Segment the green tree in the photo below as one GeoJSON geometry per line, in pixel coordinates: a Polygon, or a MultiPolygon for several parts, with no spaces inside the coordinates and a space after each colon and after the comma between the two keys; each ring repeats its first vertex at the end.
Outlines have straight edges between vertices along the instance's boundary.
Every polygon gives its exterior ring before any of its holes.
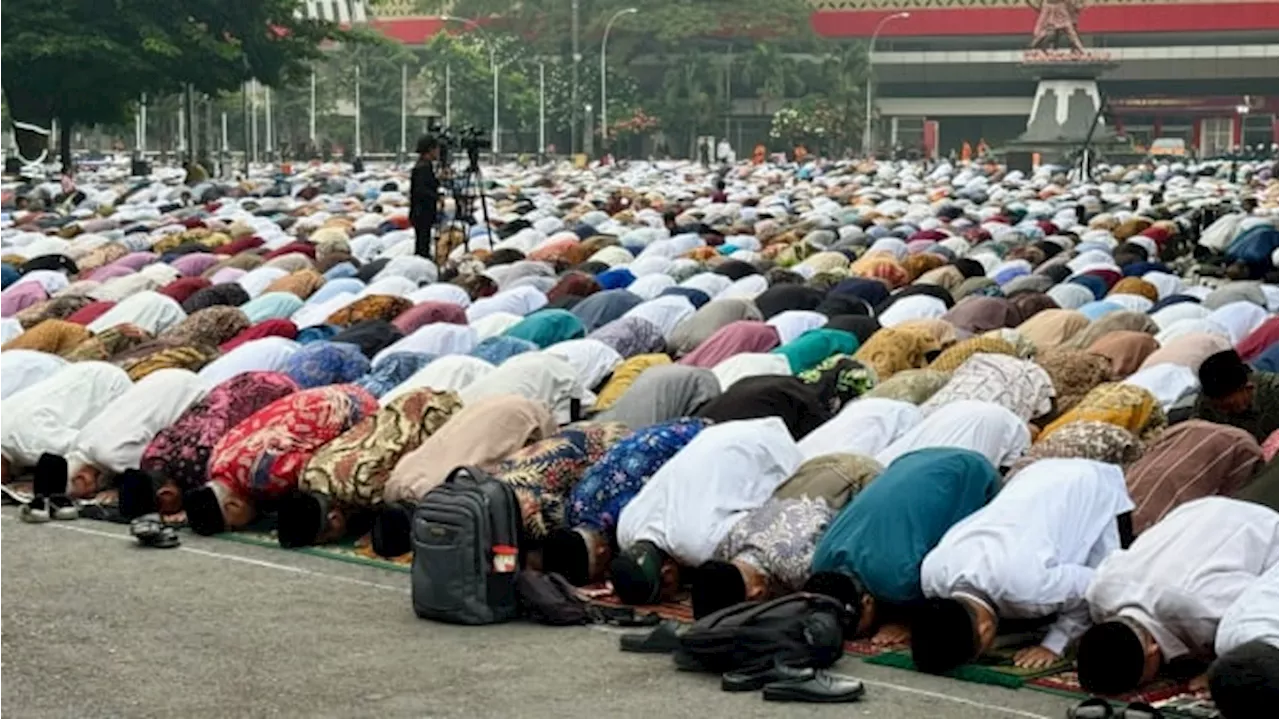
{"type": "MultiPolygon", "coordinates": [[[[201,93],[214,94],[234,90],[251,77],[273,86],[297,74],[319,55],[322,41],[358,38],[331,23],[304,18],[300,0],[112,0],[104,5],[103,0],[10,0],[0,32],[0,60],[6,69],[0,82],[15,119],[46,126],[56,117],[62,130],[61,149],[65,166],[70,164],[70,140],[73,127],[125,122],[143,92],[155,96],[177,93],[189,84],[201,93]]],[[[33,150],[39,138],[28,133],[18,133],[24,154],[33,150]]]]}

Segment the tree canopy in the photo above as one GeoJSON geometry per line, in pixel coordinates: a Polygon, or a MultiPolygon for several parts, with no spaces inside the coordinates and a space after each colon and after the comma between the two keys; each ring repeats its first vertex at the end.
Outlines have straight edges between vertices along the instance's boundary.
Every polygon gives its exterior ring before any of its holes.
{"type": "MultiPolygon", "coordinates": [[[[0,60],[6,68],[0,81],[13,119],[45,126],[56,117],[66,131],[72,126],[125,122],[142,93],[176,92],[189,83],[198,91],[210,94],[235,89],[251,77],[273,85],[302,69],[308,61],[319,57],[323,42],[354,37],[331,23],[302,17],[300,0],[9,0],[0,32],[0,60]]],[[[29,144],[37,138],[19,133],[19,142],[29,144]]]]}

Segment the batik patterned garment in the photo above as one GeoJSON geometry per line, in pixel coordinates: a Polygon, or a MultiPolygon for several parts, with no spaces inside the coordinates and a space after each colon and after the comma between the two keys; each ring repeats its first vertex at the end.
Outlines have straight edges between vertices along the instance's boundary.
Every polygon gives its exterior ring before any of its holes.
{"type": "Polygon", "coordinates": [[[655,472],[712,422],[701,418],[681,418],[646,427],[616,444],[597,462],[591,466],[570,493],[565,519],[566,527],[585,527],[612,534],[622,510],[655,472]]]}
{"type": "Polygon", "coordinates": [[[141,357],[134,357],[117,364],[128,373],[131,380],[136,382],[154,372],[164,369],[183,369],[196,372],[220,355],[216,346],[191,344],[183,346],[161,346],[141,357]]]}
{"type": "Polygon", "coordinates": [[[352,344],[329,342],[317,342],[303,346],[288,358],[284,370],[301,388],[306,389],[353,382],[365,375],[370,369],[370,361],[362,353],[359,347],[352,344]]]}
{"type": "Polygon", "coordinates": [[[1042,459],[1061,458],[1089,459],[1125,467],[1143,456],[1144,445],[1133,433],[1121,427],[1101,421],[1076,421],[1062,426],[1049,437],[1033,444],[1026,456],[1012,464],[1005,477],[1012,477],[1027,466],[1042,459]]]}
{"type": "Polygon", "coordinates": [[[565,499],[587,470],[604,456],[611,447],[631,432],[625,425],[615,422],[601,423],[580,423],[564,428],[551,437],[516,451],[500,463],[492,475],[512,487],[519,502],[527,539],[542,541],[551,532],[565,527],[565,499]]]}
{"type": "Polygon", "coordinates": [[[18,312],[14,316],[21,324],[24,329],[31,329],[47,319],[55,319],[62,320],[94,301],[85,295],[64,295],[57,296],[26,308],[18,312]]]}
{"type": "Polygon", "coordinates": [[[106,361],[117,355],[152,339],[151,333],[133,324],[120,324],[107,329],[86,340],[63,356],[70,361],[106,361]]]}
{"type": "Polygon", "coordinates": [[[345,505],[368,508],[381,504],[383,486],[397,462],[440,428],[463,406],[454,392],[438,392],[428,388],[422,388],[402,394],[376,413],[365,417],[348,430],[321,448],[308,461],[299,481],[299,488],[313,493],[324,494],[345,505]]]}
{"type": "Polygon", "coordinates": [[[210,480],[222,483],[243,496],[258,500],[280,499],[296,488],[302,471],[315,452],[353,426],[366,416],[378,411],[378,402],[368,392],[354,385],[346,384],[302,390],[271,403],[234,427],[215,446],[209,464],[210,480]]]}
{"type": "Polygon", "coordinates": [[[285,375],[273,372],[246,372],[235,376],[216,386],[201,400],[192,406],[172,425],[160,431],[143,452],[141,468],[173,481],[183,490],[193,489],[207,481],[210,456],[216,444],[227,432],[262,408],[298,390],[297,384],[285,375]]]}
{"type": "Polygon", "coordinates": [[[726,562],[737,560],[746,562],[760,569],[769,577],[771,594],[785,594],[799,590],[811,574],[812,559],[818,541],[826,530],[834,513],[824,500],[807,498],[787,499],[774,498],[750,512],[733,526],[715,550],[714,558],[726,562]]]}
{"type": "Polygon", "coordinates": [[[638,317],[622,317],[601,327],[588,335],[589,339],[599,340],[619,353],[624,359],[639,355],[662,351],[665,347],[665,340],[659,327],[646,319],[638,317]]]}
{"type": "Polygon", "coordinates": [[[873,370],[845,354],[836,354],[827,358],[812,368],[799,372],[796,376],[807,385],[814,387],[831,412],[836,412],[847,403],[860,397],[876,385],[876,377],[873,370]]]}
{"type": "Polygon", "coordinates": [[[369,320],[377,320],[390,321],[398,315],[413,306],[412,302],[406,298],[387,295],[368,295],[335,312],[326,319],[324,323],[345,328],[369,320]]]}
{"type": "Polygon", "coordinates": [[[174,345],[203,344],[216,346],[226,342],[250,327],[250,322],[242,311],[235,307],[217,306],[197,311],[178,323],[159,334],[156,338],[174,345]]]}
{"type": "Polygon", "coordinates": [[[950,381],[920,407],[925,417],[951,402],[963,400],[976,400],[994,403],[1006,408],[1025,421],[1048,413],[1053,408],[1054,386],[1048,373],[1034,363],[1005,355],[980,353],[972,356],[952,375],[950,381]]]}

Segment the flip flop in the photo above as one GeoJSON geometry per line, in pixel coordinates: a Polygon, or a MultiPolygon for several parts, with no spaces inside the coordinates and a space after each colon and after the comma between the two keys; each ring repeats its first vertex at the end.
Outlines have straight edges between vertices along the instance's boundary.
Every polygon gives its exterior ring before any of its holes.
{"type": "Polygon", "coordinates": [[[1074,707],[1067,710],[1066,719],[1112,719],[1114,712],[1112,705],[1106,700],[1099,697],[1092,697],[1081,702],[1074,707]]]}
{"type": "Polygon", "coordinates": [[[178,547],[181,543],[176,531],[173,527],[164,524],[157,514],[152,513],[134,519],[130,524],[130,532],[142,546],[165,549],[178,547]]]}

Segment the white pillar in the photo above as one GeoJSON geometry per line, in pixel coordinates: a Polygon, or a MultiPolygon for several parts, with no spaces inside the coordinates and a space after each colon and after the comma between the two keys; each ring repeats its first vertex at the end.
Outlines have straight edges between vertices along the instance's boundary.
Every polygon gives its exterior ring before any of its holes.
{"type": "Polygon", "coordinates": [[[314,146],[316,139],[316,100],[317,82],[315,70],[312,68],[310,76],[309,118],[309,139],[314,146]]]}
{"type": "Polygon", "coordinates": [[[546,145],[545,126],[545,113],[546,107],[545,84],[545,62],[539,61],[539,136],[538,155],[540,162],[545,156],[546,145]]]}
{"type": "Polygon", "coordinates": [[[444,123],[447,127],[451,125],[451,66],[446,63],[445,74],[445,114],[444,123]]]}
{"type": "Polygon", "coordinates": [[[496,61],[496,49],[490,43],[490,53],[492,73],[493,115],[492,123],[491,150],[493,157],[493,161],[496,162],[500,147],[499,101],[499,84],[498,65],[496,61]]]}
{"type": "Polygon", "coordinates": [[[140,107],[140,151],[145,154],[147,146],[147,97],[145,93],[141,96],[140,107]]]}
{"type": "Polygon", "coordinates": [[[361,132],[361,69],[358,64],[355,68],[355,99],[354,118],[355,122],[354,157],[360,157],[362,153],[361,132]]]}
{"type": "Polygon", "coordinates": [[[398,161],[403,162],[407,151],[407,91],[408,87],[407,80],[407,64],[402,64],[401,71],[401,102],[400,115],[401,113],[399,156],[398,161]]]}
{"type": "Polygon", "coordinates": [[[271,88],[268,86],[263,88],[264,100],[265,134],[265,150],[269,159],[273,156],[274,148],[274,138],[271,96],[272,92],[271,88]]]}
{"type": "Polygon", "coordinates": [[[258,104],[257,90],[258,84],[256,80],[251,80],[249,85],[251,142],[250,163],[257,163],[259,160],[258,104]]]}

